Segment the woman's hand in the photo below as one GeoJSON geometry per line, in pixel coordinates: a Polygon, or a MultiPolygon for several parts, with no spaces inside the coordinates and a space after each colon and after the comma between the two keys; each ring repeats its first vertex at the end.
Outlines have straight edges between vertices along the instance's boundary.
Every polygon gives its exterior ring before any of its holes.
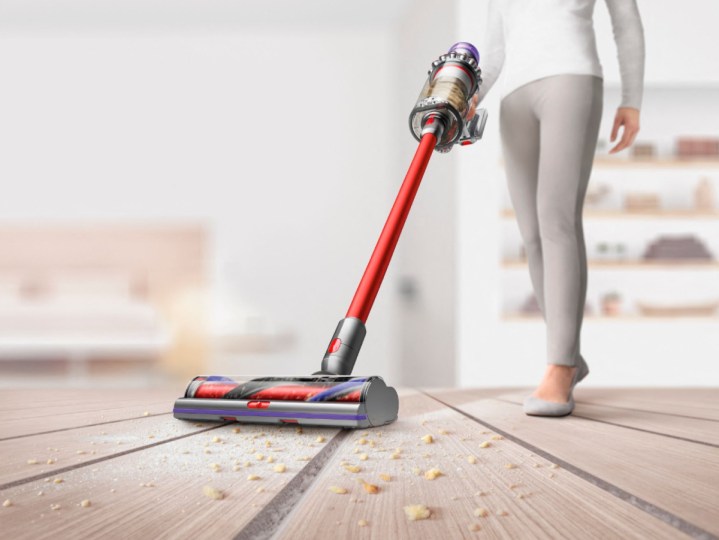
{"type": "Polygon", "coordinates": [[[634,141],[639,130],[639,124],[640,112],[637,108],[621,107],[617,109],[610,140],[613,143],[617,138],[620,127],[623,128],[621,139],[609,152],[611,154],[616,153],[630,146],[634,141]]]}

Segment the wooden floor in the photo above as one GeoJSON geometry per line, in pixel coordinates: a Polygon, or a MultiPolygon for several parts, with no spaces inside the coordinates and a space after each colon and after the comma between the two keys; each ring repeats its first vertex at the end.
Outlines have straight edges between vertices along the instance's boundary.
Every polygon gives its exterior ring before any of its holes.
{"type": "Polygon", "coordinates": [[[389,427],[355,432],[328,429],[237,425],[196,424],[174,420],[170,412],[176,391],[5,391],[0,394],[0,497],[0,530],[3,538],[203,538],[422,539],[457,538],[608,539],[719,538],[719,391],[715,389],[634,390],[630,389],[579,389],[575,415],[561,419],[525,417],[520,405],[524,392],[505,390],[405,390],[401,391],[400,419],[389,427]],[[403,508],[412,505],[427,506],[429,519],[410,521],[403,508]],[[207,496],[207,486],[225,495],[221,501],[207,496]],[[435,440],[429,444],[421,439],[428,433],[435,440]]]}

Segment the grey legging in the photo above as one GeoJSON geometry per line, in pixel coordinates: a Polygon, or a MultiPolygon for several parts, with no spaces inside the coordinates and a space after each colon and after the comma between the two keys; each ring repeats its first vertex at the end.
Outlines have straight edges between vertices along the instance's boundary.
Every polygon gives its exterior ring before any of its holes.
{"type": "Polygon", "coordinates": [[[510,93],[501,101],[500,124],[509,190],[527,255],[532,284],[547,327],[547,363],[575,366],[580,354],[580,334],[587,288],[587,265],[582,220],[582,207],[592,167],[602,109],[603,91],[601,78],[589,75],[557,75],[533,81],[510,93]]]}

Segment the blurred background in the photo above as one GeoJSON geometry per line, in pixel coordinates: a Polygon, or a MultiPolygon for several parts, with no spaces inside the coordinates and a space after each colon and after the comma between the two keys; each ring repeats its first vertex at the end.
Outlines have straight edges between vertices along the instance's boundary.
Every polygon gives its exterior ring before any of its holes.
{"type": "MultiPolygon", "coordinates": [[[[139,386],[183,382],[197,374],[306,374],[316,370],[338,320],[344,315],[416,146],[406,122],[432,61],[455,41],[483,42],[486,0],[369,0],[361,3],[324,0],[253,2],[246,0],[0,0],[0,307],[0,386],[139,386]]],[[[621,95],[616,53],[605,3],[597,0],[595,26],[605,80],[604,120],[585,213],[590,279],[582,349],[593,370],[587,383],[600,386],[717,385],[719,380],[719,82],[714,26],[719,10],[716,0],[639,0],[647,43],[646,87],[638,145],[616,157],[607,156],[609,129],[621,95]]],[[[396,385],[457,386],[528,386],[537,382],[545,363],[544,327],[536,312],[521,244],[505,185],[498,131],[497,91],[484,102],[490,114],[483,142],[433,158],[368,324],[368,335],[355,371],[380,374],[396,385]]]]}

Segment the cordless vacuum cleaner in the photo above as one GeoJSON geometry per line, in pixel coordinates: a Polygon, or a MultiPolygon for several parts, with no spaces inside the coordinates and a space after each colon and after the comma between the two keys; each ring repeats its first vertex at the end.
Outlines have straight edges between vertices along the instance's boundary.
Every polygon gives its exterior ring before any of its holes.
{"type": "Polygon", "coordinates": [[[419,145],[345,318],[340,321],[327,347],[319,371],[308,377],[273,377],[251,378],[216,376],[198,376],[189,383],[184,396],[176,400],[173,411],[175,418],[192,420],[237,421],[268,424],[291,424],[362,428],[384,425],[396,421],[398,410],[398,393],[378,376],[351,376],[352,371],[366,332],[365,325],[433,150],[448,152],[455,144],[469,145],[481,138],[486,118],[486,111],[480,109],[474,116],[470,113],[481,79],[478,50],[472,45],[461,41],[433,62],[425,85],[409,118],[410,128],[419,145]]]}

